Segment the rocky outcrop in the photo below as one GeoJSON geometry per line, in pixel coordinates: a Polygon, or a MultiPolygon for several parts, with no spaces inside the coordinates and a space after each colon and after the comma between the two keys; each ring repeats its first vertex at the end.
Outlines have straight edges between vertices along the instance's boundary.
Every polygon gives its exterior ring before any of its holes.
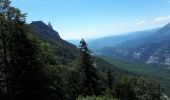
{"type": "Polygon", "coordinates": [[[151,64],[159,64],[159,57],[154,56],[150,56],[148,60],[147,59],[146,63],[151,64]]]}

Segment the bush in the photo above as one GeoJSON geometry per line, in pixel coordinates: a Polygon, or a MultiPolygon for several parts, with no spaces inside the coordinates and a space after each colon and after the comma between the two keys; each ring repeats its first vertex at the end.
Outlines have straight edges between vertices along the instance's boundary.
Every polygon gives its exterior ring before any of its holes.
{"type": "Polygon", "coordinates": [[[94,96],[90,96],[84,97],[79,96],[77,100],[116,100],[118,99],[109,98],[105,96],[96,96],[98,97],[94,96]]]}

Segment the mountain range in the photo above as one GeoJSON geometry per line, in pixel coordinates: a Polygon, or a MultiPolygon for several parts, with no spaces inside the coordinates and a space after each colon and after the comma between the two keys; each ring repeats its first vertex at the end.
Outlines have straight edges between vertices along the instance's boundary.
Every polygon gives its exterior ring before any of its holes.
{"type": "Polygon", "coordinates": [[[155,29],[142,31],[130,32],[123,34],[124,35],[112,36],[106,37],[94,40],[88,43],[90,48],[94,51],[99,50],[105,47],[113,47],[117,46],[116,47],[120,45],[121,44],[122,44],[124,48],[124,46],[128,47],[138,45],[140,45],[140,42],[137,42],[135,45],[133,42],[133,45],[128,45],[131,44],[127,42],[141,40],[143,40],[148,37],[152,34],[153,34],[160,28],[157,28],[155,29]],[[124,43],[128,43],[129,44],[124,45],[124,43]]]}
{"type": "Polygon", "coordinates": [[[100,55],[104,55],[108,57],[120,59],[129,60],[133,60],[141,62],[150,64],[163,65],[170,65],[170,24],[168,24],[164,26],[164,27],[146,31],[136,32],[133,34],[126,35],[120,36],[119,37],[115,36],[107,38],[103,38],[91,43],[89,43],[89,45],[93,44],[94,45],[100,45],[101,47],[96,50],[95,51],[92,47],[91,49],[95,52],[100,55]],[[101,46],[100,44],[100,43],[106,43],[106,44],[101,46]],[[108,42],[104,40],[111,40],[112,38],[113,40],[108,42]],[[98,42],[99,40],[100,42],[98,42]]]}
{"type": "MultiPolygon", "coordinates": [[[[94,54],[99,55],[103,55],[112,58],[127,60],[132,60],[140,62],[149,64],[164,65],[170,65],[170,41],[170,23],[160,28],[157,28],[149,30],[139,31],[133,32],[129,32],[125,34],[116,36],[110,36],[97,39],[94,39],[90,41],[87,41],[90,49],[94,54]]],[[[78,44],[78,40],[72,40],[68,42],[70,42],[76,45],[78,44]]]]}
{"type": "MultiPolygon", "coordinates": [[[[152,50],[153,48],[153,52],[156,48],[160,48],[160,45],[156,45],[154,49],[152,45],[148,44],[148,46],[145,44],[150,42],[151,44],[156,43],[156,44],[164,42],[162,41],[164,40],[159,38],[163,38],[164,38],[168,35],[164,35],[166,27],[165,28],[149,30],[145,31],[133,32],[132,31],[132,34],[123,35],[126,37],[121,36],[117,36],[115,37],[120,37],[119,40],[123,42],[118,43],[118,42],[113,46],[103,45],[103,48],[98,49],[94,50],[94,54],[99,54],[105,55],[101,56],[93,55],[94,59],[94,64],[98,69],[101,75],[102,75],[109,69],[107,68],[111,69],[112,73],[115,77],[115,79],[119,79],[122,75],[150,75],[155,78],[159,80],[163,86],[167,88],[165,90],[168,95],[169,95],[170,88],[168,87],[169,85],[169,75],[167,71],[167,70],[160,68],[153,67],[147,64],[140,64],[137,62],[128,62],[129,58],[135,60],[139,60],[132,57],[131,58],[131,54],[136,51],[144,53],[146,55],[143,51],[140,51],[140,47],[146,46],[146,48],[149,48],[144,52],[148,52],[148,56],[149,54],[149,49],[150,51],[152,55],[152,50]],[[129,44],[128,43],[132,45],[133,41],[140,41],[140,40],[145,40],[145,42],[143,41],[139,44],[138,42],[134,47],[125,44],[129,44]],[[153,41],[154,38],[158,38],[160,39],[161,42],[153,41]],[[122,55],[125,54],[125,50],[128,50],[127,56],[122,55]],[[124,59],[127,61],[121,60],[115,60],[118,59],[124,59]],[[157,34],[161,34],[159,36],[155,35],[157,34]],[[151,40],[151,35],[152,37],[155,36],[151,40]],[[109,59],[111,58],[116,58],[117,59],[109,59]],[[160,74],[157,73],[158,69],[160,74]],[[107,57],[104,56],[111,57],[109,58],[105,58],[107,57]]],[[[52,56],[56,58],[56,61],[60,61],[60,64],[66,66],[71,63],[75,61],[78,54],[78,48],[74,45],[62,39],[57,31],[54,30],[51,25],[48,25],[41,21],[35,21],[30,24],[29,24],[32,29],[34,32],[35,36],[39,38],[40,41],[42,41],[42,44],[47,44],[51,51],[52,49],[53,54],[52,56]]],[[[90,46],[95,40],[91,41],[87,41],[90,46]]],[[[79,41],[77,40],[75,42],[78,46],[79,41]]],[[[72,69],[74,67],[68,67],[68,69],[72,69]]],[[[114,41],[113,40],[110,44],[114,43],[114,41]]],[[[163,51],[168,49],[164,48],[166,49],[162,49],[163,51]]],[[[108,37],[111,39],[112,41],[112,37],[108,37]]],[[[169,34],[168,32],[165,34],[169,34]]],[[[165,47],[167,46],[161,45],[165,47]]],[[[102,39],[105,40],[106,38],[102,39]]],[[[93,50],[92,48],[89,49],[93,50]]]]}

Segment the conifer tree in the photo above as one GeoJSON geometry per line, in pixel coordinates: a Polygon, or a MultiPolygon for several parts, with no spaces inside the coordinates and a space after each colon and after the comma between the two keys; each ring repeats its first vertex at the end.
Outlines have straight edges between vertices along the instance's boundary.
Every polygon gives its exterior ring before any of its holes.
{"type": "Polygon", "coordinates": [[[80,41],[80,45],[79,49],[80,53],[79,60],[79,67],[80,65],[79,74],[80,72],[79,77],[79,94],[83,95],[84,96],[99,95],[100,93],[100,81],[97,69],[96,68],[93,64],[93,62],[92,58],[90,54],[90,52],[85,41],[83,39],[80,41]]]}
{"type": "Polygon", "coordinates": [[[105,73],[106,75],[105,79],[106,77],[106,85],[108,89],[112,90],[113,86],[114,78],[113,76],[110,68],[107,68],[105,73]]]}
{"type": "MultiPolygon", "coordinates": [[[[2,2],[0,2],[0,37],[0,50],[2,57],[0,60],[2,60],[1,67],[0,65],[1,70],[0,75],[1,75],[0,79],[4,79],[5,88],[1,90],[0,91],[5,95],[0,95],[3,99],[4,100],[35,100],[33,99],[42,100],[55,100],[57,95],[55,92],[56,90],[52,85],[51,87],[52,82],[47,76],[45,73],[47,69],[46,68],[43,62],[45,61],[41,58],[41,51],[38,47],[35,41],[33,42],[27,38],[26,34],[28,28],[25,23],[25,14],[22,14],[20,10],[10,6],[10,1],[8,0],[2,0],[2,2]]],[[[0,88],[2,89],[2,87],[0,83],[0,88]]]]}
{"type": "MultiPolygon", "coordinates": [[[[11,95],[10,94],[9,78],[9,74],[8,72],[9,68],[7,59],[8,57],[8,52],[7,54],[8,46],[8,42],[10,34],[8,24],[10,17],[9,15],[10,15],[9,11],[10,7],[10,1],[8,0],[3,0],[1,1],[0,2],[0,45],[1,49],[0,47],[1,65],[0,64],[1,68],[1,75],[0,80],[1,78],[1,84],[4,84],[2,85],[1,86],[2,91],[3,89],[2,94],[2,95],[7,97],[8,100],[10,100],[11,95]],[[5,91],[5,95],[4,93],[5,91]]],[[[2,98],[4,98],[3,96],[2,98]]]]}

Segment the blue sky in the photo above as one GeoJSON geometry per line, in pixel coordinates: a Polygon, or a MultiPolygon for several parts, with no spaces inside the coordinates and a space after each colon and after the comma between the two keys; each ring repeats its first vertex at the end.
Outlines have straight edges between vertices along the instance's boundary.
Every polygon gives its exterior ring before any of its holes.
{"type": "Polygon", "coordinates": [[[170,22],[170,0],[12,0],[12,6],[14,6],[22,10],[22,12],[27,13],[27,22],[29,23],[32,21],[41,20],[48,24],[49,20],[53,26],[54,29],[60,33],[60,35],[63,39],[67,39],[96,38],[104,36],[115,35],[126,32],[134,31],[151,29],[153,28],[160,27],[170,22]]]}

